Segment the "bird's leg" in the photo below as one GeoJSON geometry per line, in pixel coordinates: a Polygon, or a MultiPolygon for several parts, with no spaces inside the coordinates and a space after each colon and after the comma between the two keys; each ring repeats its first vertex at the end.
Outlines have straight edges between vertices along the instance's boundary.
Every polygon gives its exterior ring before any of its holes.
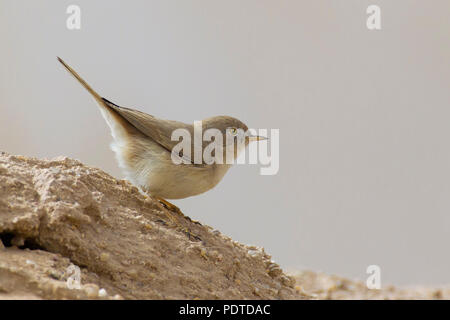
{"type": "Polygon", "coordinates": [[[156,199],[167,209],[176,213],[180,216],[196,224],[201,225],[201,223],[195,220],[193,220],[189,217],[184,215],[180,209],[178,207],[164,199],[157,197],[156,199]]]}
{"type": "Polygon", "coordinates": [[[180,209],[175,205],[171,203],[164,199],[157,197],[156,198],[165,208],[178,214],[179,215],[184,217],[184,216],[180,209]]]}
{"type": "Polygon", "coordinates": [[[158,197],[154,197],[160,204],[165,210],[163,210],[165,214],[173,224],[174,224],[178,227],[180,227],[181,226],[176,217],[172,215],[170,211],[181,212],[180,209],[169,202],[163,199],[158,197]],[[177,209],[173,209],[174,206],[177,209]]]}
{"type": "MultiPolygon", "coordinates": [[[[164,212],[171,222],[180,230],[187,235],[189,239],[193,239],[197,241],[201,241],[201,238],[190,231],[190,229],[185,227],[180,224],[177,218],[170,213],[172,211],[176,213],[180,216],[189,220],[189,221],[193,221],[188,217],[184,216],[184,215],[179,208],[166,200],[158,197],[155,197],[160,204],[165,208],[164,212]]],[[[194,221],[194,223],[198,223],[196,222],[194,221]]]]}

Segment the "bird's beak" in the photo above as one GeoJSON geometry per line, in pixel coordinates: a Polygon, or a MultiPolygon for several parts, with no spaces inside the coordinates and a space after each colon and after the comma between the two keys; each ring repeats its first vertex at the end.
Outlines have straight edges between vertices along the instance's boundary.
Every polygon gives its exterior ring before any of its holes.
{"type": "Polygon", "coordinates": [[[250,135],[249,137],[249,141],[251,142],[253,141],[257,141],[268,140],[268,138],[267,137],[259,136],[250,135]]]}

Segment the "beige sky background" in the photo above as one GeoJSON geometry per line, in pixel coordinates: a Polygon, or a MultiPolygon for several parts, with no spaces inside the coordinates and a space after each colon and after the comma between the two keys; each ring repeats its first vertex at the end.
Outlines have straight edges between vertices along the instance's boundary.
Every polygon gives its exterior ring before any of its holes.
{"type": "Polygon", "coordinates": [[[449,0],[398,0],[394,1],[336,0],[275,1],[263,0],[184,0],[122,1],[0,0],[0,149],[15,154],[48,158],[65,155],[102,169],[117,177],[122,177],[109,146],[110,133],[93,100],[56,61],[57,54],[67,61],[103,95],[119,105],[133,107],[162,118],[189,122],[220,114],[235,116],[254,128],[280,128],[280,170],[276,176],[261,176],[257,165],[241,165],[232,169],[218,187],[203,195],[175,202],[188,215],[216,228],[242,242],[262,246],[286,269],[295,270],[305,268],[363,279],[368,265],[377,264],[381,269],[382,283],[407,284],[450,284],[448,245],[450,241],[450,37],[449,0]],[[366,9],[371,3],[381,6],[381,31],[369,31],[366,27],[366,9]],[[81,30],[68,30],[66,9],[71,3],[81,7],[81,30]]]}

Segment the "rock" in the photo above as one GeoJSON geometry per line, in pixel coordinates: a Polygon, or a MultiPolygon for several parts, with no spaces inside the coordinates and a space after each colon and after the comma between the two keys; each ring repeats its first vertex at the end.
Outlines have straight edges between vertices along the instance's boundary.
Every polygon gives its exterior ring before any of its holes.
{"type": "Polygon", "coordinates": [[[99,297],[107,297],[107,293],[105,289],[101,288],[98,293],[99,297]]]}
{"type": "Polygon", "coordinates": [[[83,288],[87,295],[87,297],[92,299],[95,298],[99,297],[99,293],[100,289],[97,284],[85,284],[83,288]]]}
{"type": "Polygon", "coordinates": [[[0,240],[0,298],[23,297],[27,299],[199,299],[296,299],[307,297],[297,292],[279,267],[271,265],[270,256],[263,254],[249,255],[249,247],[234,241],[209,227],[178,217],[180,227],[170,221],[159,203],[141,194],[136,187],[123,180],[117,180],[99,169],[87,167],[78,161],[67,158],[43,160],[0,153],[0,240]]]}
{"type": "Polygon", "coordinates": [[[420,287],[403,289],[392,286],[382,286],[381,290],[369,290],[363,281],[355,281],[305,270],[289,277],[262,248],[244,245],[207,226],[177,216],[179,227],[171,222],[158,202],[142,194],[127,181],[115,179],[101,170],[87,167],[78,161],[67,158],[44,160],[10,155],[0,151],[0,299],[245,299],[450,299],[450,289],[420,287]]]}
{"type": "Polygon", "coordinates": [[[16,235],[12,238],[11,243],[12,245],[18,247],[24,246],[25,242],[25,240],[22,236],[18,235],[16,235]]]}
{"type": "Polygon", "coordinates": [[[296,273],[294,277],[298,285],[294,286],[297,292],[309,299],[331,299],[336,300],[347,299],[396,299],[450,299],[450,288],[434,288],[422,286],[408,287],[407,288],[395,287],[391,285],[382,286],[381,289],[368,289],[364,281],[352,280],[333,275],[329,275],[312,271],[304,271],[296,273]]]}

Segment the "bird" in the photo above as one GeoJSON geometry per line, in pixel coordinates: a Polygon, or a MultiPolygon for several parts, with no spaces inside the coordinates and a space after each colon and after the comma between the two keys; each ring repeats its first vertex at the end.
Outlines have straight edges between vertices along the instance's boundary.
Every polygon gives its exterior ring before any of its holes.
{"type": "MultiPolygon", "coordinates": [[[[191,134],[195,134],[194,124],[188,124],[178,121],[161,119],[138,110],[120,106],[99,95],[78,73],[58,56],[58,60],[73,77],[91,94],[98,105],[102,115],[110,129],[113,140],[111,147],[115,154],[118,164],[126,179],[145,193],[156,199],[168,209],[181,214],[181,210],[167,199],[181,199],[201,194],[215,187],[224,177],[233,164],[225,161],[219,161],[210,163],[195,161],[194,150],[190,154],[181,152],[177,154],[183,161],[177,164],[173,160],[174,150],[179,141],[173,141],[171,137],[174,130],[183,129],[191,134]]],[[[235,160],[250,142],[262,140],[267,138],[249,134],[247,125],[235,118],[228,116],[214,116],[201,121],[203,130],[216,129],[222,134],[221,152],[224,159],[228,156],[235,160]],[[240,141],[230,146],[226,142],[228,137],[233,142],[240,141]]],[[[207,141],[201,141],[202,152],[206,147],[207,141]]]]}

